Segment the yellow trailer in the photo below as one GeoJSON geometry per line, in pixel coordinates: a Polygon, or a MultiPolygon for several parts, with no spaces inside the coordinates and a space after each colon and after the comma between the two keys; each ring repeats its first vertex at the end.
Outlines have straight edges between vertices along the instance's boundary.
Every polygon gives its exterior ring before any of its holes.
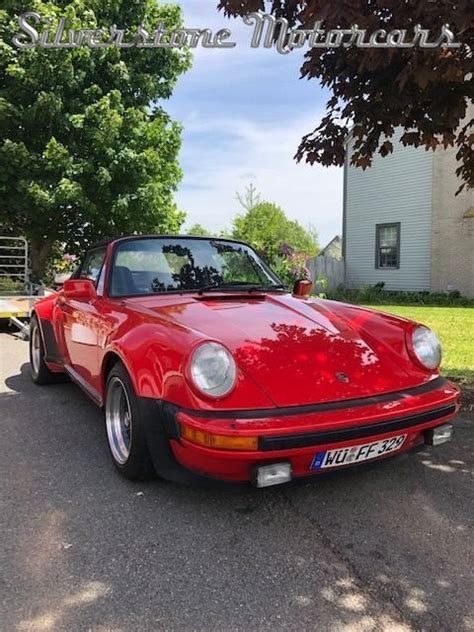
{"type": "Polygon", "coordinates": [[[41,297],[35,296],[0,296],[0,319],[25,318],[29,319],[34,302],[41,297]]]}

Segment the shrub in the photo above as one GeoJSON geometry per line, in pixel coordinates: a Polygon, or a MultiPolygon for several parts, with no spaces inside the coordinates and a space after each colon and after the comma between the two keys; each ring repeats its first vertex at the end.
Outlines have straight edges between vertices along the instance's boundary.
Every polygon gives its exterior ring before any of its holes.
{"type": "Polygon", "coordinates": [[[23,287],[23,281],[15,280],[10,277],[0,277],[0,293],[13,293],[20,292],[23,287]]]}
{"type": "Polygon", "coordinates": [[[389,291],[385,290],[383,283],[379,283],[373,286],[368,286],[358,289],[349,289],[342,286],[331,292],[328,292],[328,299],[355,304],[381,304],[404,305],[453,306],[474,307],[474,299],[470,299],[461,295],[458,290],[447,293],[440,293],[424,291],[416,292],[389,291]]]}

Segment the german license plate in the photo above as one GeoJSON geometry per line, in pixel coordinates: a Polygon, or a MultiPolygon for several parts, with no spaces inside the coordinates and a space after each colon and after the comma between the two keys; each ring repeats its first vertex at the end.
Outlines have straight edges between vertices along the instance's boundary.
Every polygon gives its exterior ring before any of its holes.
{"type": "Polygon", "coordinates": [[[377,458],[399,449],[403,444],[407,435],[405,434],[365,444],[318,452],[314,457],[310,466],[310,470],[316,470],[329,468],[358,463],[377,458]]]}

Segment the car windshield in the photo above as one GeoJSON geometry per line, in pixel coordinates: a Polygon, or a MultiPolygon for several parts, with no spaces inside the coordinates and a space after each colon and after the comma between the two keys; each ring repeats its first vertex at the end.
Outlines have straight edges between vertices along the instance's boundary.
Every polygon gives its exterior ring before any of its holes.
{"type": "Polygon", "coordinates": [[[117,244],[112,267],[109,294],[115,297],[154,294],[167,292],[192,291],[198,292],[235,289],[251,290],[284,289],[278,279],[250,247],[239,243],[218,239],[148,238],[127,239],[117,244]]]}

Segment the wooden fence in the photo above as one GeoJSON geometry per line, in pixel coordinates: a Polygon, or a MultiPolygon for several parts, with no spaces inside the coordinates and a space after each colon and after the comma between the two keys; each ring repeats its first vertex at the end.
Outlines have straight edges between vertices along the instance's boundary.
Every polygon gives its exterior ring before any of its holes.
{"type": "Polygon", "coordinates": [[[324,291],[323,287],[317,283],[318,279],[324,278],[327,283],[326,289],[333,290],[339,286],[344,284],[345,278],[345,271],[344,261],[336,259],[332,257],[322,255],[308,260],[307,265],[311,273],[311,279],[315,287],[315,291],[324,291]]]}

